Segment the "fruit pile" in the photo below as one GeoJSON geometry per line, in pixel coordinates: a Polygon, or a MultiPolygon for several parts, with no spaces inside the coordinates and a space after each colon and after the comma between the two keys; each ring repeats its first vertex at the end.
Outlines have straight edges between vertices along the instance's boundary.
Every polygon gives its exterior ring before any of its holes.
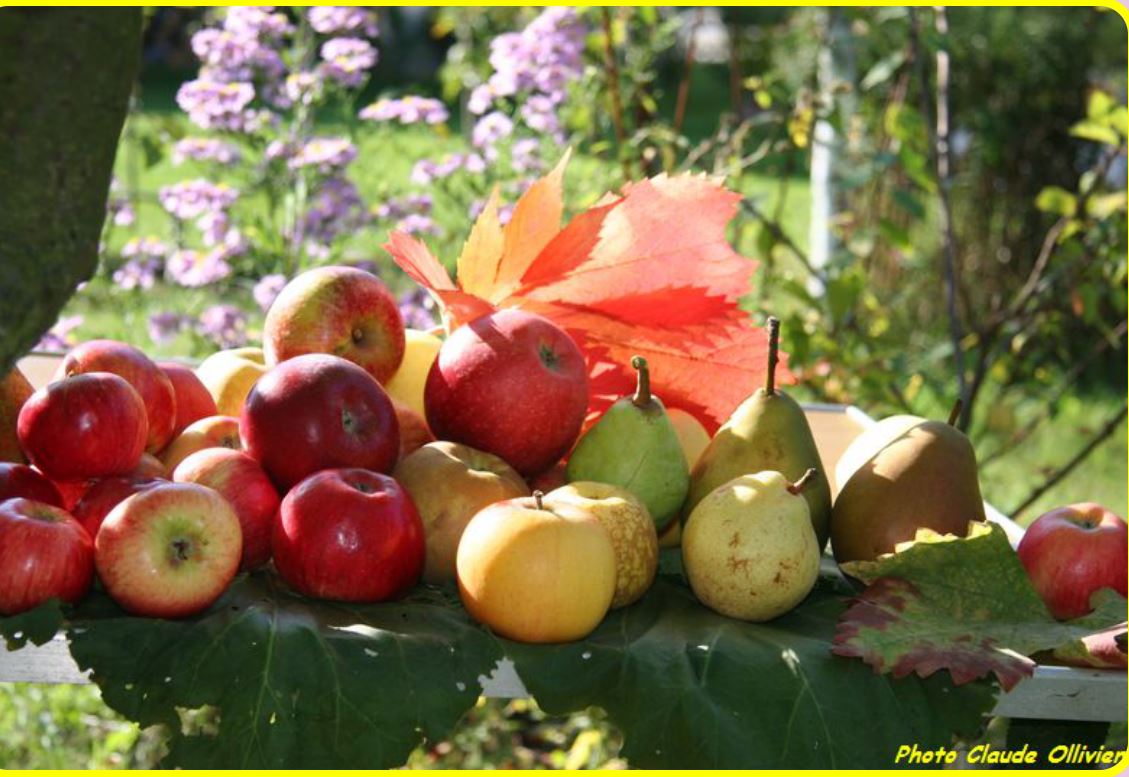
{"type": "MultiPolygon", "coordinates": [[[[352,268],[326,267],[300,274],[281,293],[266,316],[262,347],[215,353],[194,371],[176,363],[155,363],[131,345],[103,340],[82,343],[65,356],[52,383],[34,392],[17,370],[6,379],[0,421],[0,534],[0,614],[17,614],[54,597],[75,603],[96,580],[124,610],[140,616],[178,618],[208,609],[238,574],[270,564],[290,587],[306,597],[373,603],[399,597],[418,583],[456,583],[468,614],[503,636],[528,643],[583,639],[610,611],[641,599],[656,577],[660,546],[681,546],[684,573],[697,599],[720,614],[748,621],[769,621],[796,607],[814,587],[827,541],[839,563],[872,560],[927,529],[961,535],[984,516],[972,446],[953,426],[904,415],[884,421],[857,439],[835,470],[842,489],[835,501],[804,411],[775,385],[779,324],[770,318],[767,383],[742,403],[712,439],[691,415],[665,406],[652,392],[647,360],[635,357],[636,389],[590,420],[586,357],[567,333],[545,317],[517,309],[492,311],[455,329],[446,339],[406,329],[391,295],[376,277],[352,268]]],[[[1057,618],[1086,613],[1091,592],[1103,586],[1126,592],[1126,523],[1093,505],[1042,518],[1019,546],[1020,557],[1057,618]]]]}

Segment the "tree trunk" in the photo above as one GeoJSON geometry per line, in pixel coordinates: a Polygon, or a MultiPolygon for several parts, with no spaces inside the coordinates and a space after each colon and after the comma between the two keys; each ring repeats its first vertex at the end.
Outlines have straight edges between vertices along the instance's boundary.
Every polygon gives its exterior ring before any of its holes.
{"type": "Polygon", "coordinates": [[[143,11],[139,8],[59,8],[46,9],[0,8],[0,292],[0,374],[5,374],[53,323],[78,284],[94,274],[115,152],[139,65],[143,11]]]}

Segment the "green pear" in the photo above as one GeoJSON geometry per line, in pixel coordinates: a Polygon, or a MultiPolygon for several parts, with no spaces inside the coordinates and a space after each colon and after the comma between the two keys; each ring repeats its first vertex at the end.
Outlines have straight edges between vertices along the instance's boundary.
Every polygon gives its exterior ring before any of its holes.
{"type": "Polygon", "coordinates": [[[918,528],[929,528],[939,533],[965,536],[970,521],[985,521],[984,505],[979,487],[975,452],[968,438],[951,424],[959,414],[959,402],[948,423],[919,419],[917,423],[879,424],[864,433],[859,449],[874,451],[843,485],[835,502],[831,526],[832,549],[837,561],[873,560],[880,554],[893,552],[898,543],[913,540],[918,528]],[[906,428],[892,435],[899,425],[906,428]]]}
{"type": "Polygon", "coordinates": [[[710,492],[693,510],[683,528],[682,543],[683,566],[694,593],[702,603],[723,615],[749,621],[766,621],[786,613],[800,603],[812,589],[818,577],[821,552],[803,492],[817,483],[821,476],[810,468],[798,482],[792,484],[780,472],[770,471],[741,476],[710,492]]]}
{"type": "Polygon", "coordinates": [[[592,481],[618,486],[632,492],[646,507],[659,531],[677,516],[686,497],[689,485],[688,465],[676,432],[659,398],[651,394],[648,367],[644,359],[637,356],[632,359],[632,366],[637,372],[637,388],[634,396],[618,399],[580,440],[568,460],[566,475],[569,482],[592,481]]]}
{"type": "Polygon", "coordinates": [[[716,488],[739,476],[768,470],[776,471],[793,480],[800,478],[808,469],[815,469],[820,477],[803,492],[821,549],[827,542],[831,513],[831,498],[829,484],[809,425],[803,410],[796,401],[774,387],[779,337],[779,320],[769,317],[769,361],[765,387],[758,389],[741,404],[718,431],[702,454],[692,472],[690,491],[683,513],[686,517],[704,497],[716,488]]]}

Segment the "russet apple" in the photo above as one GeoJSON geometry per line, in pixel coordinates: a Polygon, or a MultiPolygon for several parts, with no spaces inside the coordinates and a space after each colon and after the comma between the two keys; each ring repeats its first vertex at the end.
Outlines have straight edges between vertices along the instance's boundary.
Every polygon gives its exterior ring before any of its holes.
{"type": "Polygon", "coordinates": [[[333,469],[315,473],[294,487],[282,501],[272,536],[273,561],[281,577],[298,592],[311,597],[345,601],[368,602],[383,601],[400,595],[418,582],[425,558],[424,529],[411,499],[392,477],[361,469],[333,469]]]}
{"type": "Polygon", "coordinates": [[[598,519],[590,513],[572,508],[561,510],[543,502],[539,491],[533,497],[507,500],[490,505],[475,515],[466,528],[458,548],[456,565],[460,596],[470,616],[504,637],[524,642],[545,643],[579,640],[595,629],[609,609],[616,589],[616,558],[610,535],[598,519]]]}
{"type": "Polygon", "coordinates": [[[589,481],[577,481],[546,494],[543,502],[558,510],[576,508],[595,516],[609,533],[616,559],[616,589],[611,605],[612,609],[629,605],[643,596],[653,583],[658,568],[658,541],[654,522],[645,505],[628,490],[612,485],[589,481]]]}
{"type": "Polygon", "coordinates": [[[147,452],[158,452],[172,439],[177,417],[176,394],[171,380],[151,359],[138,349],[125,343],[109,340],[91,340],[76,346],[65,356],[56,373],[56,380],[68,376],[96,372],[109,372],[124,378],[139,394],[144,404],[148,423],[147,452]]]}
{"type": "Polygon", "coordinates": [[[1126,521],[1096,503],[1079,503],[1055,509],[1039,517],[1027,528],[1017,548],[1017,553],[1036,589],[1055,618],[1062,620],[1080,617],[1091,612],[1090,597],[1100,588],[1112,588],[1122,596],[1126,595],[1129,572],[1129,544],[1126,521]]]}
{"type": "Polygon", "coordinates": [[[273,366],[299,355],[315,353],[333,354],[357,364],[381,383],[392,377],[402,361],[405,345],[403,320],[395,300],[383,282],[370,273],[353,267],[332,266],[312,269],[300,274],[287,284],[268,310],[264,324],[263,339],[267,364],[273,366]]]}
{"type": "Polygon", "coordinates": [[[93,577],[93,549],[90,537],[70,515],[60,508],[30,499],[16,498],[0,502],[0,615],[13,615],[33,608],[54,597],[73,603],[82,598],[90,587],[93,577]]]}
{"type": "Polygon", "coordinates": [[[567,333],[543,317],[514,309],[504,309],[461,326],[447,339],[430,371],[424,391],[428,424],[438,438],[455,441],[498,455],[525,477],[535,476],[559,461],[575,442],[583,423],[588,403],[588,380],[583,354],[567,333]]]}
{"type": "Polygon", "coordinates": [[[0,382],[0,462],[26,463],[26,459],[19,444],[16,427],[18,415],[23,405],[34,392],[31,384],[19,369],[13,368],[0,382]]]}
{"type": "Polygon", "coordinates": [[[246,398],[254,384],[268,370],[262,349],[255,347],[244,347],[217,352],[206,358],[196,369],[196,375],[212,397],[219,415],[238,417],[241,411],[246,398]]]}
{"type": "Polygon", "coordinates": [[[405,351],[400,365],[393,376],[384,385],[387,391],[392,398],[403,403],[420,415],[425,417],[424,389],[429,372],[443,343],[439,337],[428,332],[410,329],[405,329],[405,351]]]}
{"type": "Polygon", "coordinates": [[[244,449],[259,462],[280,491],[285,491],[317,470],[345,467],[355,467],[386,473],[396,464],[400,445],[398,425],[391,401],[373,377],[355,364],[342,358],[324,354],[306,354],[286,360],[272,369],[258,381],[247,398],[240,420],[240,434],[244,449]]]}
{"type": "Polygon", "coordinates": [[[103,372],[92,372],[65,377],[36,391],[22,407],[18,420],[18,433],[22,447],[35,467],[55,482],[87,479],[127,473],[137,466],[149,438],[145,405],[137,391],[119,375],[103,372]]]}
{"type": "Polygon", "coordinates": [[[279,494],[258,463],[244,452],[221,448],[210,448],[193,453],[181,462],[173,473],[173,481],[194,483],[214,489],[230,503],[239,519],[243,538],[243,549],[240,569],[244,571],[259,567],[269,560],[272,527],[280,502],[279,494]]]}
{"type": "Polygon", "coordinates": [[[162,483],[126,498],[109,513],[95,539],[95,566],[99,577],[112,599],[125,610],[136,615],[166,618],[186,617],[206,609],[222,594],[234,577],[240,564],[242,543],[239,519],[227,501],[214,490],[194,484],[178,483],[162,483]]]}
{"type": "Polygon", "coordinates": [[[215,415],[197,421],[189,425],[161,454],[161,462],[170,473],[181,461],[197,451],[209,448],[225,448],[233,450],[242,450],[242,444],[239,434],[239,417],[215,415]]]}
{"type": "Polygon", "coordinates": [[[63,498],[54,484],[40,472],[27,465],[5,462],[0,462],[0,502],[10,499],[20,497],[48,504],[63,509],[63,498]]]}
{"type": "Polygon", "coordinates": [[[96,538],[99,530],[107,515],[120,503],[133,494],[146,490],[166,481],[150,478],[127,476],[116,476],[96,480],[92,482],[75,504],[71,512],[73,516],[83,527],[91,538],[96,538]]]}
{"type": "Polygon", "coordinates": [[[208,390],[191,368],[178,362],[166,361],[158,361],[157,365],[169,379],[173,386],[176,398],[176,419],[171,439],[175,439],[184,429],[197,420],[218,414],[215,402],[208,390]]]}
{"type": "Polygon", "coordinates": [[[427,550],[423,576],[426,582],[440,583],[454,579],[457,548],[465,527],[477,512],[494,502],[530,495],[529,488],[519,474],[500,458],[457,443],[441,441],[427,444],[400,461],[393,473],[394,478],[409,492],[423,522],[427,550]]]}

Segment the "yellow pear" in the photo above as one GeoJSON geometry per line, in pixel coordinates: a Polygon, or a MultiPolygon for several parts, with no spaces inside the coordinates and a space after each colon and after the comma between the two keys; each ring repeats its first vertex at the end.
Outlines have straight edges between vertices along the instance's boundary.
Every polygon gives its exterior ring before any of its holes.
{"type": "Polygon", "coordinates": [[[667,413],[686,458],[689,468],[693,469],[698,460],[709,444],[711,438],[705,427],[691,414],[679,408],[672,407],[667,409],[667,413]]]}
{"type": "Polygon", "coordinates": [[[589,481],[578,481],[549,492],[544,498],[544,502],[555,507],[572,506],[591,513],[604,525],[610,535],[616,558],[616,589],[611,605],[612,610],[636,602],[649,589],[657,573],[658,555],[658,541],[654,523],[645,506],[635,495],[625,489],[613,485],[589,481]]]}
{"type": "Polygon", "coordinates": [[[802,492],[819,473],[810,468],[796,483],[790,483],[780,472],[768,471],[738,477],[718,487],[703,498],[692,511],[683,529],[682,550],[684,570],[695,594],[705,605],[726,616],[749,621],[767,621],[790,611],[806,597],[818,578],[821,551],[802,492]]]}
{"type": "Polygon", "coordinates": [[[405,348],[403,360],[395,373],[384,386],[389,395],[409,407],[422,417],[426,417],[424,402],[424,389],[429,371],[438,354],[443,342],[439,337],[424,331],[405,329],[405,348]]]}
{"type": "Polygon", "coordinates": [[[217,408],[217,414],[236,417],[240,416],[246,398],[255,382],[268,370],[262,349],[255,347],[246,347],[218,352],[205,359],[196,369],[196,374],[212,396],[217,408]]]}

